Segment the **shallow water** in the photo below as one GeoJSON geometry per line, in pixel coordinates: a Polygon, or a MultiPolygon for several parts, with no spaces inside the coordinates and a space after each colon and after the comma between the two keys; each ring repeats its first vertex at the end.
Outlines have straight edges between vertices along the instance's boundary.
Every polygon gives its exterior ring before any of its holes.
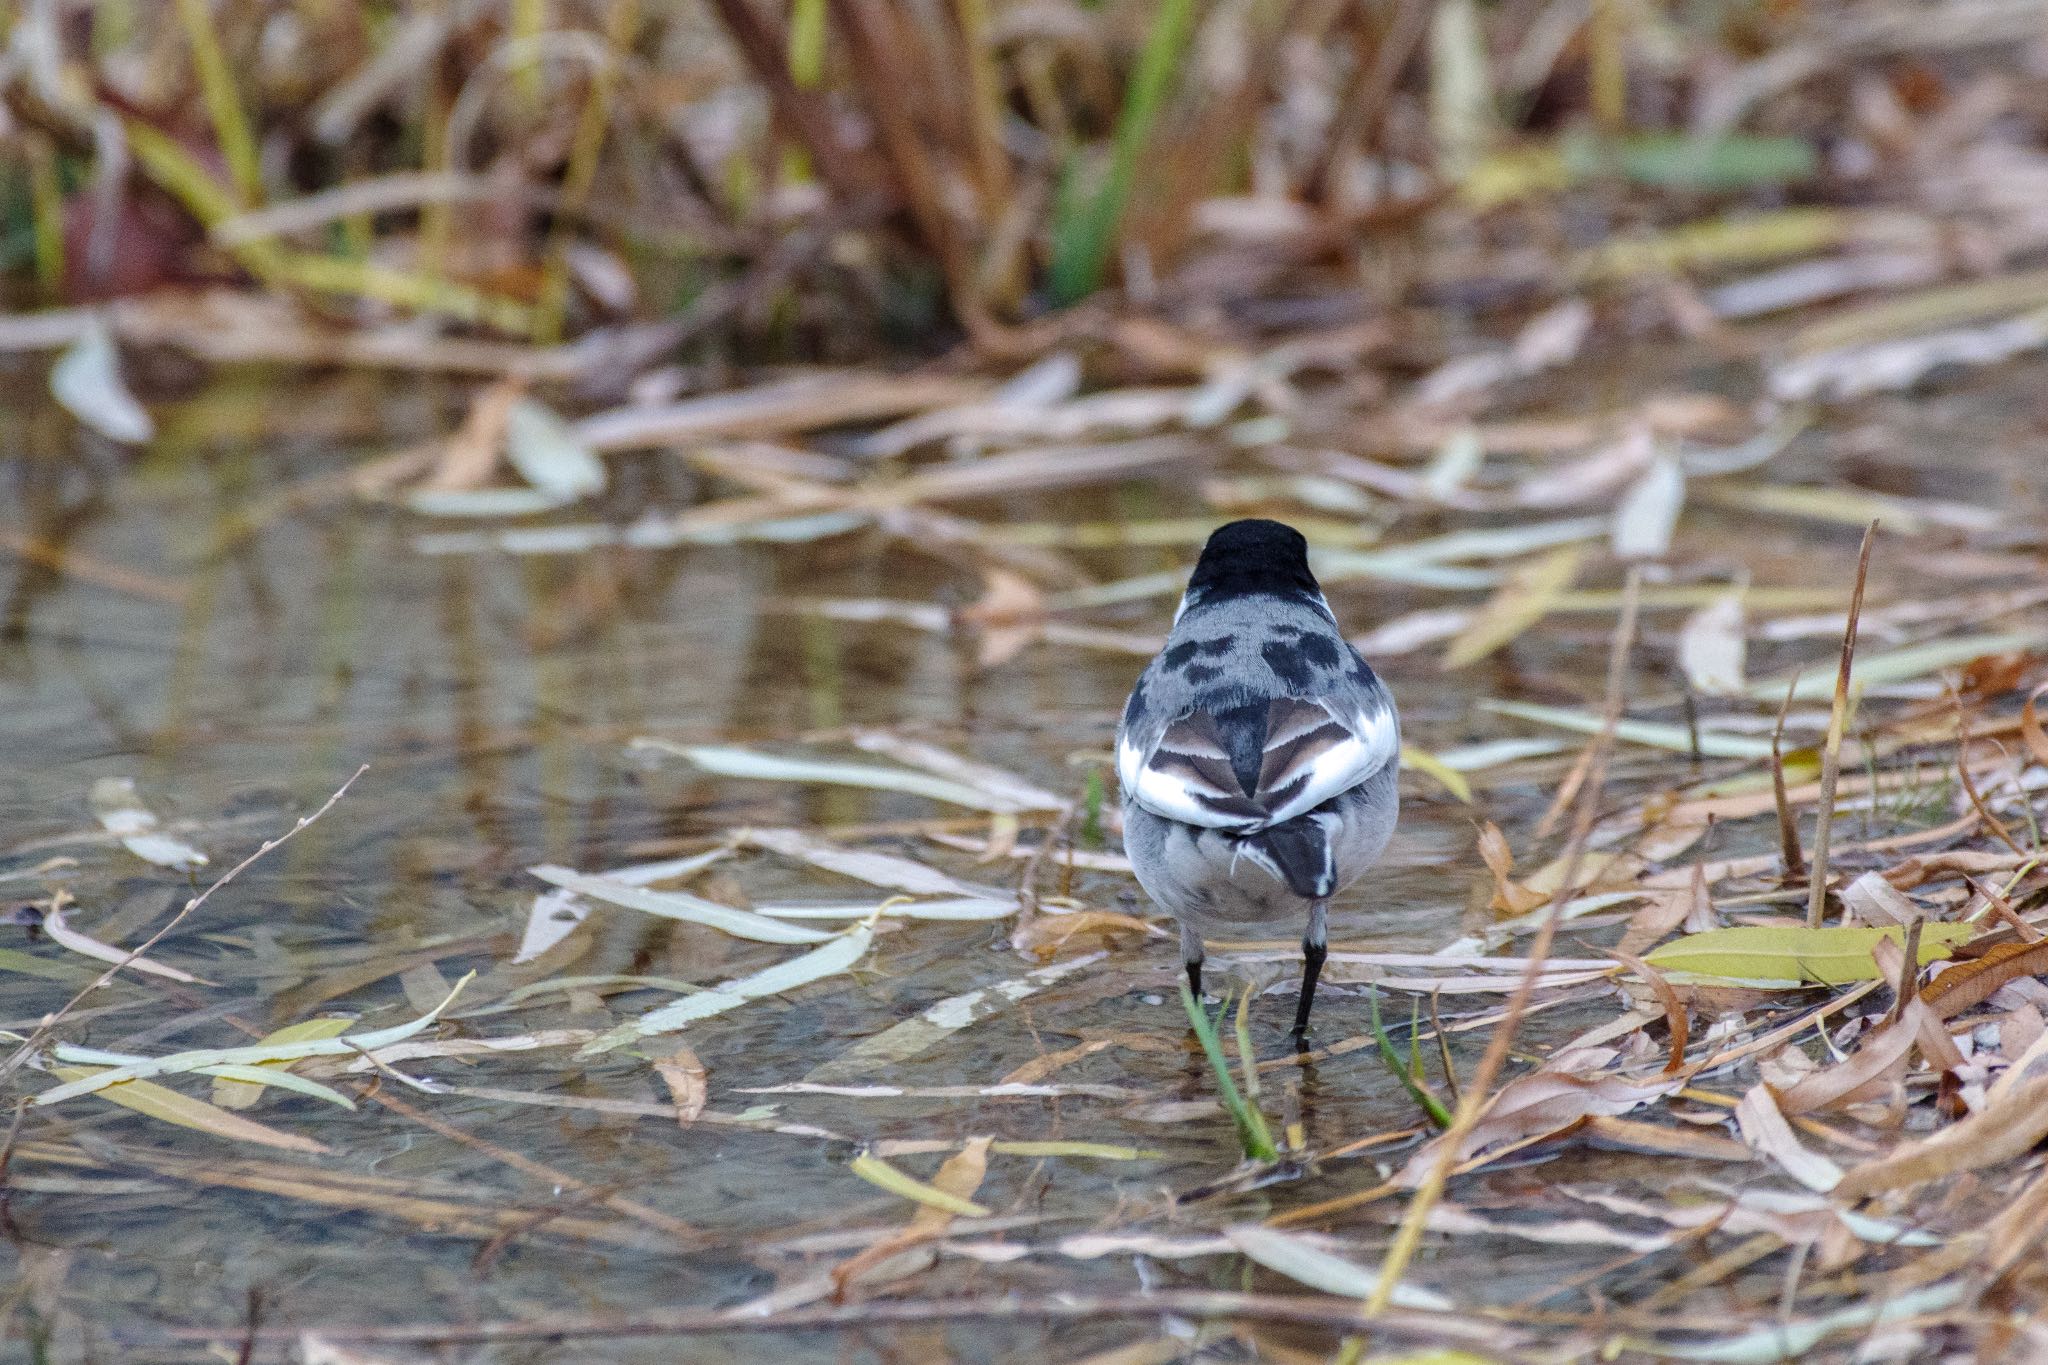
{"type": "MultiPolygon", "coordinates": [[[[25,390],[13,403],[20,439],[1,465],[5,528],[70,556],[61,572],[14,554],[0,566],[0,893],[14,901],[68,887],[75,928],[129,945],[191,893],[184,879],[134,859],[97,831],[85,799],[96,778],[132,776],[150,806],[225,867],[312,810],[361,763],[370,770],[326,817],[224,888],[157,953],[219,985],[120,984],[86,1000],[63,1036],[112,1050],[231,1045],[322,1011],[347,1010],[377,1028],[414,1016],[467,971],[482,974],[451,1027],[478,1037],[607,1025],[672,997],[649,989],[540,993],[492,1013],[512,988],[556,976],[720,979],[771,964],[788,951],[602,906],[571,943],[528,969],[508,966],[545,861],[593,870],[707,847],[737,825],[903,826],[879,844],[976,882],[1014,883],[1016,863],[983,866],[907,832],[936,809],[918,797],[724,779],[627,753],[632,736],[774,744],[847,725],[888,726],[1078,796],[1088,759],[1102,754],[1140,658],[1040,645],[989,671],[961,643],[894,624],[831,622],[790,609],[807,595],[971,602],[973,575],[879,537],[542,558],[418,552],[419,519],[333,495],[321,481],[448,426],[460,407],[454,393],[346,378],[231,374],[158,412],[166,433],[144,458],[98,444],[25,390]]],[[[353,1114],[271,1090],[251,1117],[333,1148],[318,1159],[226,1142],[85,1099],[24,1118],[5,1211],[18,1314],[56,1359],[204,1359],[201,1348],[133,1344],[157,1326],[327,1323],[483,1320],[738,1304],[815,1276],[909,1218],[913,1206],[848,1172],[859,1143],[972,1138],[1106,1141],[1158,1152],[1138,1162],[994,1155],[978,1197],[1032,1244],[1115,1224],[1178,1236],[1376,1183],[1370,1160],[1171,1211],[1166,1200],[1229,1174],[1235,1138],[1212,1096],[1172,992],[1178,960],[1171,936],[1111,939],[1105,960],[871,1079],[894,1086],[987,1086],[1042,1053],[1105,1040],[1056,1080],[1130,1089],[1136,1098],[760,1097],[933,1002],[1031,970],[1001,923],[893,925],[857,972],[693,1025],[683,1037],[708,1068],[712,1110],[828,1129],[851,1141],[387,1087],[406,1104],[502,1150],[469,1147],[372,1098],[353,1114]],[[291,1169],[384,1179],[392,1197],[516,1212],[495,1236],[294,1187],[291,1169]],[[681,1246],[597,1199],[620,1194],[694,1230],[681,1246]],[[580,1218],[611,1227],[628,1246],[562,1233],[580,1218]],[[61,1145],[90,1155],[86,1166],[29,1156],[61,1145]],[[569,1190],[523,1157],[596,1188],[569,1190]]],[[[1549,795],[1532,783],[1492,790],[1475,811],[1414,780],[1386,866],[1332,913],[1334,940],[1381,951],[1430,951],[1474,921],[1486,875],[1470,852],[1474,817],[1498,819],[1517,840],[1549,795]]],[[[448,1347],[446,1360],[1065,1360],[1157,1335],[1152,1322],[1107,1320],[1072,1325],[870,1326],[844,1333],[448,1347]]],[[[1477,694],[1597,697],[1609,616],[1559,617],[1514,656],[1446,679],[1429,650],[1386,667],[1411,739],[1433,749],[1516,730],[1472,711],[1477,694]]],[[[1792,457],[1811,472],[1854,463],[1867,487],[1985,502],[2040,492],[2026,462],[1962,456],[2029,439],[2026,403],[2000,400],[2003,422],[1933,478],[1911,448],[1985,409],[1954,396],[1821,432],[1792,457]]],[[[907,1287],[920,1296],[1287,1285],[1230,1257],[989,1260],[949,1254],[907,1287]]],[[[442,1082],[588,1100],[669,1102],[649,1064],[624,1052],[581,1062],[560,1048],[413,1068],[442,1082]]],[[[1709,510],[1686,523],[1710,568],[1746,565],[1762,583],[1834,581],[1856,528],[1770,524],[1709,510]]],[[[1312,1148],[1411,1125],[1416,1113],[1369,1049],[1324,1061],[1299,1079],[1300,1115],[1312,1148]]],[[[1612,1255],[1468,1238],[1463,1292],[1508,1303],[1612,1255]]],[[[979,511],[1017,521],[1207,514],[1190,489],[1171,480],[979,511]]],[[[14,926],[0,941],[58,969],[56,979],[0,971],[0,1026],[24,1034],[90,975],[78,959],[14,926]]],[[[750,853],[715,867],[711,888],[759,900],[874,898],[868,887],[750,853]]],[[[614,511],[689,505],[694,479],[654,458],[618,462],[614,511]]],[[[1577,1154],[1534,1176],[1497,1170],[1465,1202],[1527,1198],[1535,1182],[1591,1168],[1625,1182],[1642,1158],[1577,1154]]],[[[1351,582],[1331,595],[1352,630],[1442,598],[1420,589],[1351,582]]],[[[1179,546],[1075,552],[1104,581],[1186,564],[1179,546]]],[[[1604,990],[1531,1026],[1531,1047],[1616,1013],[1604,990]]],[[[1291,963],[1256,1006],[1258,1046],[1275,1054],[1291,1003],[1291,963]]],[[[1320,999],[1321,1037],[1362,1033],[1364,997],[1340,987],[1320,999]]],[[[1093,909],[1125,906],[1127,877],[1079,871],[1071,895],[1093,909]]],[[[1099,625],[1158,632],[1171,604],[1157,599],[1091,617],[1099,625]]],[[[1647,618],[1655,684],[1678,618],[1647,618]]],[[[1445,999],[1447,1024],[1491,1008],[1492,996],[1445,999]]],[[[1385,1236],[1351,1234],[1359,1259],[1376,1256],[1385,1236]]],[[[1285,1070],[1268,1072],[1267,1110],[1278,1111],[1285,1070]]],[[[894,1161],[929,1179],[936,1153],[894,1161]]],[[[1454,1043],[1469,1068],[1484,1031],[1454,1043]]]]}
{"type": "MultiPolygon", "coordinates": [[[[988,672],[952,641],[893,625],[828,622],[786,610],[800,594],[963,601],[973,579],[874,538],[541,559],[415,553],[419,519],[333,497],[292,508],[276,496],[436,429],[431,397],[291,377],[293,430],[274,432],[263,381],[240,376],[169,411],[160,447],[135,460],[42,413],[5,471],[10,526],[73,557],[63,573],[15,560],[6,572],[0,888],[20,899],[61,884],[78,897],[75,927],[133,944],[190,892],[182,877],[135,860],[96,830],[85,800],[94,779],[132,775],[150,806],[225,867],[312,809],[360,763],[370,770],[328,816],[223,889],[158,951],[218,987],[117,986],[90,999],[66,1038],[115,1050],[228,1044],[327,1009],[394,1024],[472,968],[501,995],[539,861],[596,869],[700,847],[737,824],[841,825],[930,819],[920,798],[714,778],[626,754],[630,736],[768,741],[841,725],[889,726],[1079,794],[1078,757],[1101,753],[1140,659],[1044,647],[988,672]]],[[[454,1097],[407,1096],[442,1120],[688,1223],[712,1245],[685,1253],[599,1248],[547,1233],[550,1186],[370,1102],[354,1115],[273,1091],[252,1117],[332,1146],[324,1169],[454,1185],[463,1200],[542,1211],[477,1268],[477,1237],[438,1237],[402,1221],[132,1169],[134,1147],[218,1163],[304,1159],[188,1132],[89,1100],[29,1118],[23,1139],[81,1143],[105,1160],[92,1172],[16,1160],[9,1252],[40,1287],[31,1316],[57,1333],[58,1351],[108,1359],[119,1325],[240,1322],[257,1293],[265,1323],[498,1317],[738,1302],[831,1264],[842,1253],[820,1235],[898,1227],[913,1207],[847,1174],[853,1143],[454,1097]]],[[[1138,1124],[1107,1099],[868,1099],[780,1097],[776,1117],[870,1140],[1004,1137],[1137,1143],[1164,1155],[1139,1162],[994,1157],[982,1201],[1031,1217],[1035,1235],[1085,1230],[1120,1204],[1148,1205],[1228,1171],[1233,1138],[1220,1114],[1138,1124]]],[[[787,1082],[931,1002],[1030,969],[999,925],[912,922],[887,935],[859,973],[691,1027],[719,1111],[760,1103],[735,1090],[787,1082]]],[[[1184,1045],[1171,939],[1121,937],[1103,965],[875,1078],[903,1086],[987,1085],[1041,1053],[1099,1037],[1134,1041],[1069,1066],[1059,1080],[1130,1087],[1155,1101],[1210,1093],[1184,1045]]],[[[1386,947],[1432,947],[1470,899],[1471,870],[1446,864],[1469,837],[1460,811],[1415,798],[1384,874],[1332,919],[1339,940],[1386,947]]],[[[527,976],[632,974],[706,981],[767,965],[787,951],[600,907],[574,956],[527,976]]],[[[645,1063],[619,1052],[584,1064],[560,1049],[421,1070],[471,1085],[653,1103],[666,1097],[645,1063]]],[[[1410,1122],[1379,1063],[1358,1054],[1320,1067],[1300,1096],[1310,1138],[1325,1144],[1410,1122]]],[[[941,1294],[1008,1283],[1136,1289],[1128,1258],[1034,1268],[947,1261],[919,1288],[941,1294]]],[[[482,1036],[605,1023],[670,998],[645,991],[538,1000],[456,1025],[482,1036]]],[[[866,887],[751,854],[717,871],[752,898],[859,899],[866,887]]],[[[1041,1328],[876,1330],[872,1358],[959,1333],[961,1359],[1044,1359],[1041,1328]]],[[[0,1025],[26,1032],[74,983],[0,972],[0,1025]]],[[[650,459],[620,468],[631,505],[685,506],[690,483],[650,459]]],[[[1013,882],[1017,874],[907,837],[887,845],[974,880],[1013,882]]],[[[1184,550],[1133,549],[1084,556],[1105,579],[1173,565],[1184,550]]],[[[1074,1356],[1139,1334],[1127,1323],[1055,1330],[1074,1356]]],[[[1071,892],[1088,906],[1116,909],[1128,879],[1081,871],[1071,892]]],[[[1319,1015],[1328,1037],[1359,1031],[1361,999],[1330,990],[1319,1015]]],[[[1260,1046],[1276,1051],[1289,1000],[1279,993],[1258,1004],[1260,1046]]],[[[493,1347],[506,1359],[593,1359],[585,1346],[493,1347]]],[[[81,961],[12,927],[3,943],[74,970],[81,961]]],[[[718,1349],[764,1360],[789,1358],[787,1340],[737,1338],[718,1349]]],[[[1159,1266],[1160,1283],[1210,1284],[1212,1265],[1159,1266]]],[[[820,1359],[870,1359],[858,1337],[815,1349],[820,1359]]],[[[603,1357],[678,1358],[654,1345],[604,1347],[603,1357]]],[[[1156,601],[1124,613],[1132,629],[1157,629],[1156,601]]],[[[1447,707],[1435,698],[1410,710],[1425,727],[1447,707]]],[[[905,1156],[901,1165],[929,1177],[937,1156],[905,1156]]],[[[1076,509],[1019,504],[1021,517],[1076,509]]]]}

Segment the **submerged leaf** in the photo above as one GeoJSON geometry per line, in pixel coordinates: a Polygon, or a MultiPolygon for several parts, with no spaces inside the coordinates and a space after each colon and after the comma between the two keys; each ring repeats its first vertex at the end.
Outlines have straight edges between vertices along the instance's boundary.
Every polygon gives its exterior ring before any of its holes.
{"type": "MultiPolygon", "coordinates": [[[[1603,718],[1589,711],[1488,698],[1477,703],[1482,709],[1586,734],[1599,734],[1603,718]]],[[[1613,732],[1617,739],[1683,753],[1692,752],[1694,736],[1685,725],[1623,718],[1615,724],[1613,732]]],[[[1703,756],[1754,759],[1771,757],[1769,740],[1702,729],[1697,732],[1698,750],[1703,756]]]]}
{"type": "Polygon", "coordinates": [[[585,875],[559,866],[543,864],[528,869],[531,874],[573,893],[645,913],[706,926],[738,937],[763,942],[783,944],[821,943],[832,935],[805,928],[751,912],[730,907],[685,892],[655,890],[602,877],[585,875]]]}
{"type": "MultiPolygon", "coordinates": [[[[207,1132],[220,1137],[311,1154],[326,1154],[330,1149],[319,1142],[270,1127],[144,1079],[90,1086],[101,1098],[163,1122],[207,1132]]],[[[108,1072],[84,1067],[56,1067],[52,1072],[68,1083],[66,1088],[94,1081],[108,1072]]]]}
{"type": "MultiPolygon", "coordinates": [[[[1772,925],[1725,928],[1687,936],[1658,948],[1644,957],[1650,965],[1671,971],[1758,984],[1841,984],[1878,979],[1880,974],[1872,952],[1880,939],[1902,944],[1904,928],[1772,925]]],[[[1949,958],[1955,945],[1977,934],[1975,925],[1930,922],[1922,927],[1918,958],[1920,965],[1949,958]]]]}
{"type": "Polygon", "coordinates": [[[744,977],[735,978],[683,998],[611,1030],[584,1047],[579,1057],[610,1051],[639,1038],[677,1031],[694,1021],[720,1014],[760,997],[781,993],[848,969],[863,957],[872,941],[873,927],[871,921],[844,931],[810,952],[744,977]]]}
{"type": "Polygon", "coordinates": [[[89,802],[96,819],[132,853],[149,863],[185,872],[208,863],[207,855],[188,844],[160,831],[158,817],[143,805],[131,778],[104,778],[95,782],[90,793],[89,802]]]}

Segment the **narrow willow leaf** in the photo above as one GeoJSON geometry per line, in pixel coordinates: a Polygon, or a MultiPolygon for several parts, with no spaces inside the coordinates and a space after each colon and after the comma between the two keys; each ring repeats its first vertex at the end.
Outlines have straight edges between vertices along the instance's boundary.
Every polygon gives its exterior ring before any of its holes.
{"type": "Polygon", "coordinates": [[[753,974],[723,982],[661,1008],[605,1033],[581,1050],[579,1056],[607,1052],[638,1038],[678,1031],[689,1023],[729,1011],[759,997],[781,993],[847,970],[864,956],[872,941],[873,923],[864,923],[838,935],[809,952],[753,974]]]}
{"type": "MultiPolygon", "coordinates": [[[[1483,698],[1478,704],[1484,710],[1586,734],[1598,734],[1602,726],[1601,717],[1586,711],[1536,704],[1483,698]]],[[[1614,727],[1615,738],[1681,753],[1692,752],[1692,735],[1684,725],[1623,718],[1614,727]]],[[[1698,749],[1704,756],[1752,759],[1768,758],[1772,750],[1768,739],[1704,730],[1698,731],[1698,749]]]]}
{"type": "Polygon", "coordinates": [[[945,1191],[911,1176],[871,1153],[863,1152],[851,1161],[848,1168],[852,1173],[884,1190],[927,1206],[960,1216],[978,1218],[989,1216],[991,1211],[984,1206],[945,1191]]]}
{"type": "MultiPolygon", "coordinates": [[[[1644,958],[1650,965],[1676,972],[1755,983],[1840,984],[1877,979],[1880,975],[1871,952],[1881,938],[1903,946],[1904,928],[1773,926],[1728,927],[1688,936],[1657,948],[1644,958]]],[[[1923,926],[1918,954],[1920,965],[1949,958],[1953,947],[1978,933],[1975,925],[1931,923],[1923,926]]]]}
{"type": "Polygon", "coordinates": [[[1168,1154],[1163,1151],[1087,1141],[1037,1140],[999,1140],[992,1144],[991,1150],[998,1154],[1032,1157],[1067,1157],[1127,1161],[1163,1159],[1168,1154]]]}
{"type": "Polygon", "coordinates": [[[1570,586],[1585,554],[1581,546],[1568,543],[1518,567],[1508,582],[1481,607],[1470,625],[1451,642],[1442,661],[1445,669],[1456,669],[1478,661],[1508,644],[1547,615],[1557,596],[1570,586]]]}
{"type": "Polygon", "coordinates": [[[133,854],[156,865],[182,871],[205,865],[209,860],[203,852],[160,831],[158,817],[141,803],[132,778],[104,778],[94,783],[88,799],[95,818],[133,854]]]}
{"type": "MultiPolygon", "coordinates": [[[[218,1065],[194,1068],[192,1073],[224,1078],[231,1084],[250,1086],[259,1092],[263,1085],[273,1085],[350,1110],[356,1107],[353,1101],[330,1087],[286,1071],[272,1069],[286,1064],[271,1063],[263,1065],[218,1065]]],[[[148,1061],[146,1057],[59,1043],[51,1051],[57,1061],[82,1063],[95,1066],[125,1066],[148,1061]]]]}
{"type": "Polygon", "coordinates": [[[1802,1358],[1827,1337],[1840,1332],[1861,1331],[1878,1324],[1903,1320],[1948,1309],[1974,1290],[1970,1282],[1960,1277],[1891,1297],[1869,1296],[1828,1314],[1810,1318],[1775,1322],[1731,1337],[1692,1343],[1628,1340],[1618,1343],[1624,1348],[1663,1358],[1737,1365],[1756,1365],[1802,1358]]]}
{"type": "Polygon", "coordinates": [[[628,748],[676,754],[709,772],[725,776],[787,782],[850,786],[904,793],[987,812],[1014,813],[1023,809],[1015,802],[966,785],[916,771],[870,765],[784,757],[731,746],[688,746],[646,737],[634,739],[628,748]]]}
{"type": "MultiPolygon", "coordinates": [[[[323,1144],[255,1122],[179,1092],[141,1079],[123,1082],[93,1084],[88,1087],[108,1101],[163,1122],[207,1132],[219,1137],[316,1155],[330,1152],[323,1144]]],[[[62,1089],[94,1082],[109,1073],[81,1067],[59,1067],[53,1073],[68,1082],[62,1089]]]]}
{"type": "MultiPolygon", "coordinates": [[[[353,1016],[331,1016],[298,1021],[273,1031],[258,1041],[264,1046],[340,1037],[355,1025],[357,1021],[353,1016]]],[[[262,1087],[273,1079],[267,1074],[259,1079],[247,1081],[222,1078],[216,1080],[213,1089],[213,1102],[221,1107],[237,1110],[251,1107],[260,1098],[262,1087]]],[[[290,1066],[289,1062],[262,1063],[263,1072],[281,1072],[290,1066]]]]}
{"type": "Polygon", "coordinates": [[[1006,918],[1017,913],[1019,906],[1015,900],[995,900],[983,898],[957,898],[920,902],[899,898],[879,906],[867,902],[816,905],[760,906],[755,913],[777,919],[859,919],[878,912],[882,917],[942,921],[986,921],[1006,918]]]}
{"type": "Polygon", "coordinates": [[[686,892],[655,890],[579,873],[556,865],[539,865],[529,869],[531,874],[576,894],[653,915],[703,925],[744,939],[779,944],[820,943],[832,936],[824,932],[803,928],[748,911],[732,908],[686,892]]]}
{"type": "MultiPolygon", "coordinates": [[[[1889,685],[1919,678],[1987,655],[2026,651],[2048,643],[2048,629],[1974,635],[1875,653],[1858,653],[1852,684],[1862,687],[1889,685]]],[[[1795,699],[1809,700],[1832,697],[1839,665],[1834,658],[1823,664],[1801,671],[1792,686],[1795,699]]],[[[1782,675],[1750,685],[1750,696],[1775,702],[1786,691],[1787,679],[1782,675]]]]}
{"type": "MultiPolygon", "coordinates": [[[[1304,1235],[1255,1224],[1225,1228],[1224,1236],[1244,1255],[1260,1265],[1322,1292],[1352,1298],[1367,1298],[1376,1292],[1380,1278],[1372,1271],[1340,1257],[1304,1235]]],[[[1395,1286],[1389,1301],[1399,1307],[1432,1311],[1450,1311],[1451,1300],[1430,1291],[1404,1284],[1395,1286]]]]}
{"type": "Polygon", "coordinates": [[[432,1026],[449,1007],[476,973],[470,972],[454,985],[446,999],[435,1009],[408,1023],[367,1033],[328,1039],[313,1039],[281,1044],[257,1044],[243,1047],[192,1050],[114,1067],[72,1081],[35,1096],[35,1105],[50,1105],[125,1081],[159,1075],[187,1073],[214,1066],[257,1064],[319,1056],[354,1056],[399,1043],[432,1026]]]}
{"type": "Polygon", "coordinates": [[[214,984],[185,971],[139,956],[132,955],[129,951],[102,942],[73,929],[66,923],[62,906],[51,909],[44,918],[42,927],[56,943],[72,951],[99,961],[121,965],[126,968],[184,983],[210,985],[214,984]]]}
{"type": "Polygon", "coordinates": [[[1401,765],[1405,768],[1424,773],[1435,780],[1460,801],[1469,804],[1474,800],[1471,786],[1462,774],[1447,764],[1438,756],[1412,746],[1403,745],[1400,752],[1401,765]]]}
{"type": "Polygon", "coordinates": [[[1014,899],[999,889],[961,881],[923,863],[895,855],[845,847],[795,829],[757,826],[740,832],[736,838],[744,844],[873,885],[917,894],[978,899],[1014,899]]]}
{"type": "Polygon", "coordinates": [[[1108,955],[1098,951],[938,1001],[918,1015],[860,1041],[805,1075],[806,1082],[833,1083],[859,1077],[919,1056],[958,1031],[990,1017],[1078,971],[1102,961],[1108,955]]]}

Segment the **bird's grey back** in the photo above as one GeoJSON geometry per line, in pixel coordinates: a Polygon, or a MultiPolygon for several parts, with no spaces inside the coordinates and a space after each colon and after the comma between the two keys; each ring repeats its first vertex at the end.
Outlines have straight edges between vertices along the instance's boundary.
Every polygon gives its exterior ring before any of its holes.
{"type": "Polygon", "coordinates": [[[1233,596],[1216,602],[1192,604],[1175,625],[1163,650],[1144,671],[1132,693],[1119,728],[1119,739],[1148,753],[1168,724],[1194,710],[1215,715],[1288,697],[1323,699],[1341,714],[1375,714],[1391,708],[1384,687],[1362,657],[1344,641],[1318,606],[1301,598],[1260,594],[1233,596]]]}

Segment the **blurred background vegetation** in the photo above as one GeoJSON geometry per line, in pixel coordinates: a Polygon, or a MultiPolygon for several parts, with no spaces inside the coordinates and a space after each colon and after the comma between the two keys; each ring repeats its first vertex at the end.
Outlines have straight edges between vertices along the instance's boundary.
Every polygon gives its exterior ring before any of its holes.
{"type": "MultiPolygon", "coordinates": [[[[2042,61],[2043,12],[2035,0],[1971,0],[1943,5],[1767,0],[405,0],[0,0],[0,300],[17,310],[235,281],[290,295],[338,320],[417,313],[511,338],[550,342],[623,317],[677,317],[687,341],[763,358],[843,361],[885,347],[930,351],[964,339],[986,357],[1040,352],[1046,318],[1064,308],[1268,330],[1339,324],[1406,303],[1473,317],[1602,281],[1768,262],[1883,235],[1891,249],[1931,210],[2012,201],[2043,180],[2036,155],[2048,102],[2023,76],[2042,61]],[[1990,168],[1941,159],[1997,126],[2006,156],[1990,168]]],[[[1938,245],[1983,264],[2040,246],[2010,211],[1991,234],[1938,245]]]]}

